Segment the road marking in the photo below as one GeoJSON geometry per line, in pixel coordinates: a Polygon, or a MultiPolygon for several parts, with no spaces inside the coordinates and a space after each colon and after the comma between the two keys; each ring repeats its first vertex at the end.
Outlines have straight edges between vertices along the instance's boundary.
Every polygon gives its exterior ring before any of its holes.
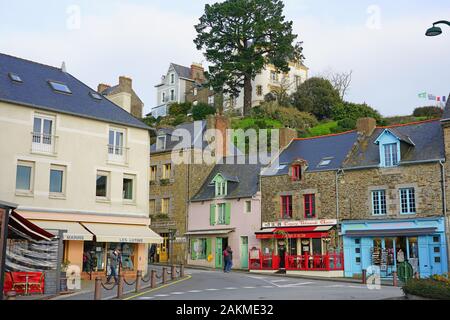
{"type": "Polygon", "coordinates": [[[169,297],[169,295],[167,294],[157,294],[159,295],[155,295],[155,297],[169,297]]]}
{"type": "Polygon", "coordinates": [[[263,286],[263,288],[274,288],[274,286],[263,286]]]}
{"type": "Polygon", "coordinates": [[[293,287],[306,285],[315,284],[312,282],[306,282],[304,283],[299,283],[284,285],[280,287],[293,287]]]}
{"type": "Polygon", "coordinates": [[[200,290],[191,290],[187,292],[191,293],[199,293],[203,291],[200,290]]]}
{"type": "Polygon", "coordinates": [[[168,287],[181,282],[188,280],[192,278],[192,276],[187,276],[185,279],[181,279],[179,280],[157,288],[149,290],[139,294],[134,295],[130,297],[123,299],[124,300],[130,300],[135,298],[140,297],[151,292],[152,292],[168,287]]]}
{"type": "Polygon", "coordinates": [[[256,289],[256,287],[250,287],[252,286],[248,287],[243,287],[243,289],[256,289]]]}
{"type": "Polygon", "coordinates": [[[139,297],[138,300],[151,300],[155,298],[156,297],[139,297]]]}
{"type": "Polygon", "coordinates": [[[206,289],[206,291],[219,291],[219,289],[216,289],[212,288],[210,289],[206,289]]]}
{"type": "Polygon", "coordinates": [[[229,288],[225,288],[225,290],[237,290],[237,288],[231,287],[227,287],[229,288]]]}
{"type": "Polygon", "coordinates": [[[281,280],[273,280],[270,282],[276,283],[281,282],[285,282],[290,280],[284,279],[281,280]]]}
{"type": "Polygon", "coordinates": [[[175,295],[182,295],[186,293],[182,292],[173,292],[170,294],[175,295]]]}

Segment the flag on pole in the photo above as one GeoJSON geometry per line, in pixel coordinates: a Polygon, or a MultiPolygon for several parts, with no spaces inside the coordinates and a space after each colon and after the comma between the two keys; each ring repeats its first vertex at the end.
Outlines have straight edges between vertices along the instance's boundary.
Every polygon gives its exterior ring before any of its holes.
{"type": "Polygon", "coordinates": [[[436,96],[431,94],[428,94],[428,100],[431,100],[436,101],[436,96]]]}
{"type": "Polygon", "coordinates": [[[441,97],[439,97],[441,96],[437,97],[437,101],[440,102],[441,101],[441,97]]]}
{"type": "Polygon", "coordinates": [[[442,96],[442,102],[446,102],[446,96],[442,96]]]}
{"type": "Polygon", "coordinates": [[[427,94],[428,93],[424,92],[417,95],[419,96],[417,97],[421,98],[425,98],[426,100],[427,94]]]}

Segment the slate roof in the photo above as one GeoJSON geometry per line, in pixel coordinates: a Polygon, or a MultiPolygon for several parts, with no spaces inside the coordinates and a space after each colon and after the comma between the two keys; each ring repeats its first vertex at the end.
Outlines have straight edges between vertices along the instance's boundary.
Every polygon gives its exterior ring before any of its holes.
{"type": "Polygon", "coordinates": [[[335,170],[341,168],[343,162],[357,140],[358,135],[356,131],[352,131],[340,134],[301,139],[295,139],[281,154],[279,158],[279,167],[276,163],[263,170],[263,176],[280,175],[289,174],[289,165],[297,159],[307,160],[308,166],[307,172],[335,170]],[[331,162],[327,165],[323,166],[319,166],[322,160],[331,158],[331,162]]]}
{"type": "Polygon", "coordinates": [[[0,53],[0,101],[8,102],[39,109],[73,115],[111,123],[150,130],[152,129],[106,98],[99,100],[95,99],[89,94],[97,92],[67,72],[63,72],[60,68],[49,66],[0,53]],[[53,91],[48,82],[50,80],[65,83],[70,89],[73,94],[63,94],[53,91]],[[9,73],[14,73],[20,76],[24,83],[15,83],[9,78],[9,73]]]}
{"type": "Polygon", "coordinates": [[[187,79],[191,79],[191,69],[188,67],[187,67],[172,63],[173,66],[179,77],[185,78],[187,79]]]}
{"type": "Polygon", "coordinates": [[[445,120],[450,120],[450,94],[449,97],[448,97],[444,111],[444,113],[442,119],[445,120]]]}
{"type": "Polygon", "coordinates": [[[379,149],[379,145],[375,144],[376,140],[385,129],[393,130],[398,133],[414,142],[414,146],[406,145],[402,152],[400,165],[406,162],[436,160],[445,158],[443,133],[439,119],[430,121],[426,121],[387,127],[378,127],[371,136],[361,141],[345,163],[344,168],[372,166],[379,166],[380,160],[379,149]]]}
{"type": "Polygon", "coordinates": [[[222,199],[251,198],[259,191],[259,177],[261,169],[261,164],[217,164],[214,168],[199,191],[191,200],[193,202],[205,201],[215,199],[215,185],[211,183],[215,176],[219,173],[226,177],[233,177],[233,180],[238,180],[238,182],[234,181],[229,181],[227,187],[228,195],[222,199]]]}

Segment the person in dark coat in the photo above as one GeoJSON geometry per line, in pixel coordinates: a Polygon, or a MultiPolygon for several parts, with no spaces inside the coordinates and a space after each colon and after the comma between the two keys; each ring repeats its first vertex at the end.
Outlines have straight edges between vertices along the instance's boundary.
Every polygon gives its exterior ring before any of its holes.
{"type": "MultiPolygon", "coordinates": [[[[233,256],[233,252],[230,246],[228,246],[225,251],[226,251],[226,258],[227,256],[226,262],[227,260],[226,265],[225,272],[227,273],[231,272],[232,266],[233,256]]],[[[225,253],[224,254],[225,256],[225,253]]]]}
{"type": "Polygon", "coordinates": [[[115,282],[118,283],[118,270],[120,266],[120,260],[121,258],[120,253],[118,248],[115,249],[115,250],[111,252],[109,256],[110,264],[110,268],[111,272],[107,279],[107,283],[110,283],[112,277],[114,277],[115,282]]]}

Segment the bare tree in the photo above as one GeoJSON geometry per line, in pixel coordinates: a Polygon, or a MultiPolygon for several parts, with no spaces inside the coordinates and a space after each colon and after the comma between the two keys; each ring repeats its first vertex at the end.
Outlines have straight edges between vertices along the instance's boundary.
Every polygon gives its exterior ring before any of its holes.
{"type": "Polygon", "coordinates": [[[351,70],[348,72],[336,72],[331,69],[326,70],[328,71],[323,72],[320,76],[330,81],[334,88],[339,92],[341,99],[344,99],[345,96],[348,92],[352,81],[352,77],[353,71],[351,70]]]}

